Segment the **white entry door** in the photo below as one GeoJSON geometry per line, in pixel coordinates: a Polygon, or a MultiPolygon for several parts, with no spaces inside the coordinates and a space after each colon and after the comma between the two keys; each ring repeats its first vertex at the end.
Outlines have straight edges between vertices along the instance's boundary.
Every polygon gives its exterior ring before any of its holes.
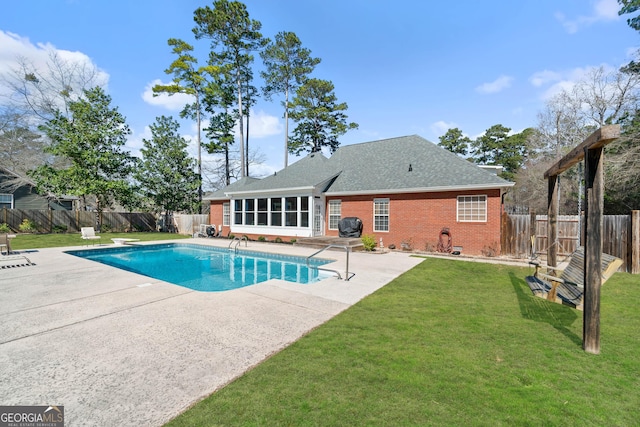
{"type": "Polygon", "coordinates": [[[324,204],[322,198],[314,197],[313,224],[313,237],[319,236],[324,236],[323,230],[324,218],[324,204]]]}

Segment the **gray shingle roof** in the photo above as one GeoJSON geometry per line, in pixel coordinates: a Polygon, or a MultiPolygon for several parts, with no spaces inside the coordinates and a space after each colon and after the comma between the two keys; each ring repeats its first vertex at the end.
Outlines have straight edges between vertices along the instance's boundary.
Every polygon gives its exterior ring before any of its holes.
{"type": "Polygon", "coordinates": [[[312,153],[273,175],[254,181],[249,185],[242,189],[233,188],[233,192],[250,191],[260,192],[261,191],[270,191],[285,190],[293,188],[309,188],[316,187],[336,176],[340,171],[333,167],[330,159],[328,159],[320,153],[312,153]]]}
{"type": "Polygon", "coordinates": [[[259,192],[274,192],[296,188],[302,189],[330,185],[326,190],[327,194],[391,193],[416,190],[423,191],[445,191],[450,189],[499,188],[512,186],[513,184],[444,149],[417,135],[407,136],[351,145],[340,147],[329,160],[320,153],[313,153],[271,176],[261,179],[246,178],[216,192],[206,199],[215,199],[224,198],[226,193],[259,192]]]}
{"type": "Polygon", "coordinates": [[[236,191],[241,191],[245,189],[255,182],[260,180],[256,178],[246,177],[234,182],[227,186],[214,192],[207,194],[202,200],[226,200],[229,198],[225,193],[236,191]]]}
{"type": "Polygon", "coordinates": [[[512,186],[513,184],[444,149],[417,135],[407,136],[340,147],[330,160],[339,166],[342,172],[326,194],[347,193],[397,191],[419,189],[485,188],[490,187],[496,188],[512,186]]]}

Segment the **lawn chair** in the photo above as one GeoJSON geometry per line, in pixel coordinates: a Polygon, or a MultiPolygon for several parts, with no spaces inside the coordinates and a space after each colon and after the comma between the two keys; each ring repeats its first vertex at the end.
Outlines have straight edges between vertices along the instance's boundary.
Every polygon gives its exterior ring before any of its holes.
{"type": "Polygon", "coordinates": [[[101,236],[96,235],[93,227],[82,227],[81,230],[81,235],[83,240],[100,240],[101,236]]]}
{"type": "Polygon", "coordinates": [[[0,234],[0,255],[5,255],[5,251],[7,256],[11,252],[9,239],[7,233],[2,233],[4,234],[0,234]]]}
{"type": "Polygon", "coordinates": [[[26,256],[22,255],[0,255],[0,269],[5,269],[17,267],[27,266],[36,265],[30,261],[26,256]]]}
{"type": "MultiPolygon", "coordinates": [[[[557,270],[561,270],[556,267],[543,266],[537,261],[532,261],[529,263],[535,266],[535,272],[533,276],[527,276],[525,279],[533,294],[550,301],[566,305],[579,310],[583,310],[584,274],[584,247],[579,247],[571,256],[570,262],[562,272],[559,277],[542,272],[542,268],[557,270]]],[[[601,270],[602,284],[615,273],[623,263],[621,259],[603,252],[601,259],[602,261],[601,270]]]]}

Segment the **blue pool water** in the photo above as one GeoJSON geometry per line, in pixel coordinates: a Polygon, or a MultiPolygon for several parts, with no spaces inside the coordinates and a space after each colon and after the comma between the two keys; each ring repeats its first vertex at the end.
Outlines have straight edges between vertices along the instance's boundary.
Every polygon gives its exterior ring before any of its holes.
{"type": "Polygon", "coordinates": [[[236,252],[232,250],[193,244],[168,243],[164,244],[129,246],[114,248],[66,251],[68,254],[92,260],[199,291],[221,291],[239,288],[272,279],[279,279],[303,284],[312,283],[327,277],[326,273],[321,272],[316,268],[331,261],[316,259],[310,260],[310,269],[306,264],[306,258],[240,250],[236,252]]]}

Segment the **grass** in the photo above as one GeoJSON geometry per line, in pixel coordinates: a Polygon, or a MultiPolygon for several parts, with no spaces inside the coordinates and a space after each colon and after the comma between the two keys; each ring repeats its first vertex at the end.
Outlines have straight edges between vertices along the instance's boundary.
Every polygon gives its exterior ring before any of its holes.
{"type": "Polygon", "coordinates": [[[134,238],[143,241],[149,241],[164,240],[188,238],[190,236],[181,235],[173,233],[147,232],[127,233],[98,233],[103,238],[98,241],[92,241],[82,240],[80,233],[41,234],[17,234],[15,238],[11,240],[11,250],[35,249],[55,247],[60,247],[79,246],[99,242],[111,244],[111,238],[134,238]]]}
{"type": "Polygon", "coordinates": [[[166,426],[415,426],[533,426],[552,425],[575,426],[635,426],[640,418],[640,335],[640,278],[619,272],[606,283],[602,293],[601,324],[601,355],[591,355],[582,351],[582,313],[532,296],[523,279],[531,270],[523,268],[427,258],[423,263],[310,333],[171,421],[166,426]]]}

